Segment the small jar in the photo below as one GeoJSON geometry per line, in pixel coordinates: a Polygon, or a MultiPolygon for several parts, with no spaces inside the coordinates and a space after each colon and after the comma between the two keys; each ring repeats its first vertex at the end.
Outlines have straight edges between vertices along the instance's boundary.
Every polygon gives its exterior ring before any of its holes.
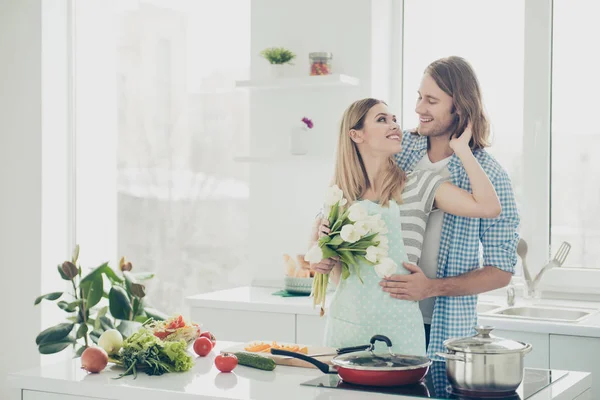
{"type": "Polygon", "coordinates": [[[326,52],[313,52],[309,53],[310,67],[310,76],[319,75],[328,75],[332,73],[332,53],[326,52]]]}

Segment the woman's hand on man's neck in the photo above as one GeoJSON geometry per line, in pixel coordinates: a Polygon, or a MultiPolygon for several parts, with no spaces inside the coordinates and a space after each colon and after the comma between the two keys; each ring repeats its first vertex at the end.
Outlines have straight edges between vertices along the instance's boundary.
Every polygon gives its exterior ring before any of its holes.
{"type": "Polygon", "coordinates": [[[454,152],[450,146],[450,133],[433,137],[428,137],[428,147],[427,154],[431,162],[435,163],[453,155],[454,152]]]}

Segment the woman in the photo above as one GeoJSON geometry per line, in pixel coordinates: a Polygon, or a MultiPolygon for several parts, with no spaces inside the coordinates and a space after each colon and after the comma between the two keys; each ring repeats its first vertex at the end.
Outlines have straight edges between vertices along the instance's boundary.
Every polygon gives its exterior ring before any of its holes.
{"type": "MultiPolygon", "coordinates": [[[[493,218],[500,214],[501,206],[493,186],[473,155],[469,146],[472,134],[469,126],[461,136],[450,139],[450,146],[462,162],[470,180],[473,194],[458,188],[430,171],[416,171],[406,175],[392,157],[401,151],[402,135],[395,117],[389,111],[386,104],[379,100],[368,98],[353,103],[346,109],[340,127],[333,183],[339,186],[348,202],[347,207],[359,201],[371,215],[380,213],[387,226],[388,254],[398,266],[397,274],[409,274],[401,264],[409,259],[416,260],[420,258],[423,235],[428,216],[434,207],[455,215],[468,217],[493,218]]],[[[310,266],[317,272],[329,274],[338,285],[327,314],[325,345],[338,348],[368,343],[371,336],[381,334],[391,337],[394,352],[423,356],[425,352],[425,339],[422,316],[417,302],[393,299],[381,290],[380,281],[372,266],[365,263],[359,266],[363,283],[355,273],[340,282],[341,264],[336,259],[327,259],[310,266]]],[[[320,236],[329,233],[327,218],[319,220],[311,238],[314,244],[320,236]]]]}

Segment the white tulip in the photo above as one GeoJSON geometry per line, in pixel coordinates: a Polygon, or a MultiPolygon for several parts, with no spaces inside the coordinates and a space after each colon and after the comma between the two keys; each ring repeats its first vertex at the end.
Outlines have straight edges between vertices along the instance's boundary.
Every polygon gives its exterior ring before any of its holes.
{"type": "Polygon", "coordinates": [[[323,258],[323,254],[322,249],[317,245],[313,245],[304,256],[304,260],[310,263],[314,263],[315,264],[321,262],[323,258]]]}
{"type": "Polygon", "coordinates": [[[343,226],[340,232],[340,235],[342,239],[346,242],[350,243],[354,243],[362,237],[352,224],[346,224],[348,225],[343,226]]]}
{"type": "Polygon", "coordinates": [[[370,224],[366,221],[359,221],[354,223],[355,230],[358,232],[361,237],[366,235],[369,231],[370,227],[370,224]]]}
{"type": "Polygon", "coordinates": [[[332,185],[334,186],[329,187],[326,193],[325,202],[325,207],[330,207],[336,205],[334,204],[339,204],[341,207],[347,203],[347,200],[343,198],[343,193],[341,189],[336,185],[332,185]]]}
{"type": "Polygon", "coordinates": [[[376,232],[381,234],[385,234],[388,233],[387,225],[386,225],[385,221],[382,220],[380,215],[378,213],[377,218],[372,218],[372,216],[369,220],[370,227],[372,232],[376,232]]]}
{"type": "Polygon", "coordinates": [[[377,247],[387,250],[389,250],[389,239],[384,235],[379,234],[372,240],[379,243],[377,247]]]}
{"type": "Polygon", "coordinates": [[[383,258],[380,263],[374,266],[375,271],[378,277],[383,278],[389,277],[395,273],[397,269],[397,264],[390,258],[383,258]]]}
{"type": "Polygon", "coordinates": [[[354,203],[354,204],[350,206],[348,210],[349,212],[348,217],[352,222],[356,222],[366,220],[368,217],[368,213],[366,209],[359,203],[354,203]]]}
{"type": "Polygon", "coordinates": [[[377,263],[381,261],[382,259],[386,258],[388,254],[386,249],[374,246],[369,246],[366,250],[365,258],[369,261],[373,263],[377,263]]]}

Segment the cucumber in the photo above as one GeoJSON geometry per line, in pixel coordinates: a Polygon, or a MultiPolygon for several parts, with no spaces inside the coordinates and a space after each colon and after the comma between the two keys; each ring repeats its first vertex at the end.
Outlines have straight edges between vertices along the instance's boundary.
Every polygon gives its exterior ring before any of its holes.
{"type": "Polygon", "coordinates": [[[269,358],[256,354],[249,353],[245,352],[234,352],[238,360],[238,364],[259,369],[269,371],[275,370],[276,365],[275,361],[269,358]]]}

